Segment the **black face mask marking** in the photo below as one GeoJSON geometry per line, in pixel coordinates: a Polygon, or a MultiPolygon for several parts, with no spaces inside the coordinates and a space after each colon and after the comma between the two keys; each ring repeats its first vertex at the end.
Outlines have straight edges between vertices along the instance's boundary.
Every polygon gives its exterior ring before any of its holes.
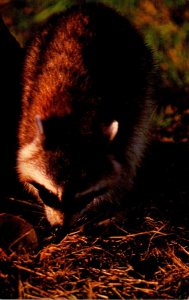
{"type": "Polygon", "coordinates": [[[57,195],[56,195],[51,191],[48,190],[43,186],[35,182],[31,182],[30,184],[34,186],[37,190],[40,198],[44,203],[44,204],[56,209],[60,209],[61,205],[57,195]]]}

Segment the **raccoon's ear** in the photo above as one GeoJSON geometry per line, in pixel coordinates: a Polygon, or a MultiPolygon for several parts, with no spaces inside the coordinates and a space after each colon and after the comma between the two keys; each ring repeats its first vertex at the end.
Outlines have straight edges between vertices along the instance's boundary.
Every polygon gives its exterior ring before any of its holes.
{"type": "Polygon", "coordinates": [[[40,136],[44,134],[44,129],[43,122],[40,116],[41,115],[37,115],[35,116],[37,131],[37,135],[41,135],[40,136]]]}
{"type": "Polygon", "coordinates": [[[103,126],[103,134],[105,134],[108,138],[110,142],[113,141],[117,134],[118,133],[119,125],[118,121],[114,120],[107,126],[103,126]]]}

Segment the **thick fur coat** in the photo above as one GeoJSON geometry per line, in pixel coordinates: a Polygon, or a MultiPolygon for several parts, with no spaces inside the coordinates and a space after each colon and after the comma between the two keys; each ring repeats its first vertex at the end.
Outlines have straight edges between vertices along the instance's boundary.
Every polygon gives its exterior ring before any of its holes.
{"type": "Polygon", "coordinates": [[[91,3],[81,6],[75,6],[60,14],[52,17],[35,36],[28,47],[24,66],[23,81],[22,113],[19,128],[19,146],[17,160],[17,170],[20,179],[28,190],[44,203],[47,218],[52,225],[63,224],[68,219],[74,222],[79,219],[84,218],[92,211],[98,212],[101,207],[108,208],[111,203],[119,204],[123,201],[129,201],[128,192],[132,189],[137,170],[143,157],[148,138],[149,128],[152,111],[152,90],[154,75],[154,64],[151,52],[145,44],[142,37],[126,18],[104,5],[91,3]]]}

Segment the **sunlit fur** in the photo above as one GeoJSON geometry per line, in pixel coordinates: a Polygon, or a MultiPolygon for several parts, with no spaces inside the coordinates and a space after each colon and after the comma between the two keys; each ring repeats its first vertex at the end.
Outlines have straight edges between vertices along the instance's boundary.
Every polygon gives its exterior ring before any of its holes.
{"type": "Polygon", "coordinates": [[[118,205],[123,201],[129,201],[129,192],[133,187],[135,177],[142,160],[148,140],[149,130],[153,105],[152,96],[152,89],[154,76],[152,55],[138,31],[122,16],[111,9],[101,4],[90,3],[85,5],[75,6],[60,14],[52,17],[33,38],[28,47],[24,66],[23,81],[22,113],[19,130],[19,145],[17,161],[17,167],[19,178],[23,183],[33,194],[37,194],[37,184],[52,192],[61,204],[59,208],[48,207],[49,203],[43,199],[48,220],[53,225],[58,223],[62,224],[67,216],[87,214],[93,210],[96,206],[109,208],[109,203],[118,205]]]}
{"type": "Polygon", "coordinates": [[[54,226],[59,225],[59,226],[64,224],[64,216],[63,212],[62,212],[59,210],[57,210],[46,205],[45,206],[45,212],[48,220],[51,225],[54,226]]]}
{"type": "Polygon", "coordinates": [[[44,169],[42,163],[38,157],[38,149],[36,144],[35,141],[34,142],[22,148],[21,149],[18,153],[18,159],[17,170],[21,181],[25,182],[25,183],[34,181],[44,186],[48,190],[55,194],[57,193],[57,189],[58,189],[56,185],[51,178],[46,172],[45,167],[44,169]]]}

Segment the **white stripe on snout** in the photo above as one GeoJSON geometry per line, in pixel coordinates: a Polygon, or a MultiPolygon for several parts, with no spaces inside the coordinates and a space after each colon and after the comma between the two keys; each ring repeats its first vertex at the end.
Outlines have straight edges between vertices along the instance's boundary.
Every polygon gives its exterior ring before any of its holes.
{"type": "Polygon", "coordinates": [[[46,205],[45,204],[45,209],[46,215],[48,220],[51,225],[51,226],[62,225],[63,225],[64,221],[64,214],[60,211],[50,207],[46,205]]]}
{"type": "Polygon", "coordinates": [[[18,162],[20,161],[24,161],[30,159],[32,159],[34,154],[36,154],[38,152],[38,148],[36,144],[37,143],[37,139],[34,139],[33,142],[21,148],[20,149],[18,153],[18,162]]]}
{"type": "Polygon", "coordinates": [[[33,181],[43,186],[48,190],[57,195],[60,199],[62,195],[62,188],[57,186],[46,172],[43,167],[43,163],[38,159],[34,158],[36,155],[38,151],[35,141],[30,144],[22,148],[18,153],[18,158],[17,169],[19,176],[19,177],[22,182],[33,181]]]}
{"type": "Polygon", "coordinates": [[[47,175],[41,172],[41,170],[36,168],[34,165],[26,163],[23,163],[19,165],[19,171],[21,180],[28,181],[33,181],[43,186],[48,190],[55,194],[57,194],[57,188],[51,179],[47,177],[47,175]]]}

